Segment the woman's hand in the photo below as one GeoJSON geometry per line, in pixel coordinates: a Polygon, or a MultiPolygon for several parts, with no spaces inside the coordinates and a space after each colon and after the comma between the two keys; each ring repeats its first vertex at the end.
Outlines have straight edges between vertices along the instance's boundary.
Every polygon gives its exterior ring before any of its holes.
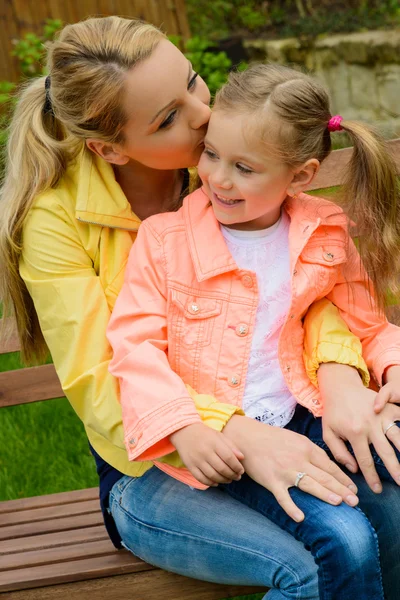
{"type": "Polygon", "coordinates": [[[400,408],[394,404],[386,404],[378,415],[374,410],[374,404],[377,393],[364,387],[356,370],[349,366],[330,363],[320,366],[318,376],[323,402],[324,410],[322,418],[323,430],[323,438],[333,454],[337,462],[345,465],[350,471],[355,472],[359,466],[370,488],[377,493],[382,492],[382,486],[376,471],[369,445],[372,444],[394,480],[400,484],[400,464],[389,441],[390,439],[400,451],[400,434],[397,427],[390,428],[385,436],[386,427],[400,418],[400,408]],[[345,445],[345,440],[350,443],[355,455],[355,460],[345,445]]]}
{"type": "Polygon", "coordinates": [[[382,387],[377,394],[374,401],[374,409],[376,413],[379,413],[387,403],[391,403],[400,404],[400,366],[392,366],[387,368],[385,374],[386,384],[382,386],[382,387]]]}
{"type": "Polygon", "coordinates": [[[212,429],[201,423],[185,426],[169,436],[170,442],[174,445],[184,464],[187,468],[198,481],[208,486],[216,486],[220,483],[229,483],[233,480],[239,480],[244,471],[243,466],[240,461],[245,457],[234,443],[221,433],[212,429]]]}
{"type": "Polygon", "coordinates": [[[247,417],[233,415],[223,430],[224,435],[234,441],[244,453],[243,466],[249,476],[272,493],[285,512],[296,521],[300,523],[304,518],[304,514],[291,499],[288,489],[294,486],[298,473],[306,473],[299,483],[300,489],[330,504],[339,505],[343,500],[351,506],[355,506],[358,502],[358,498],[351,490],[356,492],[357,488],[352,482],[328,456],[326,452],[313,443],[304,436],[281,428],[267,425],[247,417]]]}

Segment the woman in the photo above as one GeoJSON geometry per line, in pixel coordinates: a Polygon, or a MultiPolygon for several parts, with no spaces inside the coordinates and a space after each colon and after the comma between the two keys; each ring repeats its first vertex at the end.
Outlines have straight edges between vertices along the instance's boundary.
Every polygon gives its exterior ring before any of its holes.
{"type": "MultiPolygon", "coordinates": [[[[129,462],[124,444],[116,380],[107,372],[111,353],[105,333],[112,308],[123,281],[125,265],[141,220],[155,213],[178,208],[188,185],[187,168],[198,162],[210,113],[208,88],[181,53],[156,28],[136,21],[110,17],[67,26],[49,50],[49,77],[37,79],[25,87],[18,104],[10,131],[7,172],[1,198],[1,294],[7,308],[14,307],[25,359],[42,358],[49,349],[66,395],[85,426],[100,476],[100,496],[106,524],[115,545],[124,544],[124,536],[136,537],[135,552],[140,556],[142,543],[151,546],[152,563],[169,570],[208,581],[272,586],[267,598],[318,598],[316,566],[309,552],[261,515],[238,502],[216,487],[204,492],[190,489],[153,466],[151,461],[129,462]],[[108,505],[110,491],[123,510],[115,523],[108,505]],[[207,511],[203,510],[204,494],[207,494],[207,511]]],[[[241,416],[237,407],[218,403],[212,398],[191,393],[202,420],[220,433],[219,445],[236,450],[233,422],[241,416]],[[230,437],[222,431],[229,421],[230,437]]],[[[365,373],[358,340],[345,331],[336,314],[332,317],[340,330],[341,354],[336,353],[337,344],[330,344],[331,353],[313,355],[314,363],[333,361],[349,363],[365,373]]],[[[151,448],[148,453],[169,465],[178,461],[166,430],[166,444],[151,448]]],[[[300,457],[304,472],[316,447],[303,444],[303,451],[291,450],[288,460],[295,464],[300,457]]],[[[262,461],[256,461],[248,473],[262,482],[262,461]]],[[[272,463],[279,461],[275,451],[265,445],[265,454],[272,463]]],[[[338,476],[327,459],[328,478],[338,476]]]]}

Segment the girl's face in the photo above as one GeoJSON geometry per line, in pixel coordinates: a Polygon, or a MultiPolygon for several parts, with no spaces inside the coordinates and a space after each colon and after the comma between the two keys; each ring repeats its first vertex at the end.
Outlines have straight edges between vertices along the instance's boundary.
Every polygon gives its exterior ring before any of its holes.
{"type": "Polygon", "coordinates": [[[243,230],[259,230],[273,225],[279,218],[282,205],[287,195],[287,191],[292,181],[294,173],[287,165],[263,152],[255,135],[248,139],[243,135],[249,123],[249,115],[227,113],[217,109],[211,116],[205,142],[205,147],[198,166],[199,173],[204,185],[204,189],[211,201],[217,220],[224,225],[243,230]]]}
{"type": "Polygon", "coordinates": [[[168,40],[162,40],[155,49],[149,58],[138,64],[127,74],[126,91],[123,103],[129,120],[124,128],[125,141],[122,146],[122,152],[127,158],[154,169],[163,169],[170,170],[197,165],[204,146],[203,142],[210,115],[210,94],[206,84],[195,72],[185,56],[168,40]]]}

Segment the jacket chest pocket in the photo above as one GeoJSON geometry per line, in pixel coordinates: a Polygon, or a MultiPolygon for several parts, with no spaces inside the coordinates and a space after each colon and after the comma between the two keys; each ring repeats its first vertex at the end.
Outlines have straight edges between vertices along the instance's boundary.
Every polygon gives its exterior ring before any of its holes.
{"type": "Polygon", "coordinates": [[[336,283],[340,272],[340,265],[346,262],[347,258],[346,248],[343,246],[338,246],[319,244],[307,246],[303,251],[301,255],[301,259],[307,271],[312,270],[312,279],[311,283],[316,286],[318,293],[328,293],[336,283]]]}
{"type": "Polygon", "coordinates": [[[191,347],[195,346],[202,347],[209,345],[211,342],[212,334],[216,318],[221,314],[222,306],[222,300],[216,299],[199,297],[176,290],[172,290],[169,312],[169,327],[172,334],[180,344],[191,347]]]}

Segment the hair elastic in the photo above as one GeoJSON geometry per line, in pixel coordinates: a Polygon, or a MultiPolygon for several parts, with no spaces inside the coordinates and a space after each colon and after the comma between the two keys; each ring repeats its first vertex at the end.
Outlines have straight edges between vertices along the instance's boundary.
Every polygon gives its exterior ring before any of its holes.
{"type": "Polygon", "coordinates": [[[343,117],[339,115],[334,115],[336,116],[331,117],[327,125],[329,132],[341,131],[342,129],[341,123],[343,119],[343,117]]]}

